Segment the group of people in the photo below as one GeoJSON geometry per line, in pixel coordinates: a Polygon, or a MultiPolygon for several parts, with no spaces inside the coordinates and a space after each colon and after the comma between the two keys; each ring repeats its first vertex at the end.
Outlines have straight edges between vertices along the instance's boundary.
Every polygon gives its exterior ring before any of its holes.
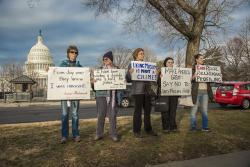
{"type": "MultiPolygon", "coordinates": [[[[152,129],[151,120],[151,96],[150,92],[152,81],[137,81],[131,79],[131,74],[135,71],[129,64],[126,76],[126,81],[132,83],[132,93],[135,100],[135,104],[133,118],[133,133],[135,138],[144,138],[141,132],[142,122],[142,109],[144,112],[144,130],[148,135],[157,136],[157,133],[152,129]]],[[[117,115],[117,90],[94,90],[96,95],[97,123],[96,134],[94,140],[99,140],[103,138],[104,134],[105,117],[108,116],[109,120],[109,134],[112,140],[116,142],[119,140],[116,127],[117,123],[116,115],[117,115]]],[[[208,117],[207,113],[208,109],[208,98],[213,101],[213,94],[209,83],[196,82],[195,77],[196,79],[195,65],[204,65],[204,58],[202,54],[198,54],[194,56],[195,63],[192,69],[192,76],[191,81],[192,85],[191,92],[193,104],[190,114],[190,130],[193,131],[197,130],[196,117],[198,106],[200,103],[202,114],[202,131],[206,132],[210,131],[208,125],[208,117]]],[[[61,100],[62,116],[62,136],[61,143],[65,143],[67,141],[69,134],[69,127],[68,123],[69,117],[69,109],[72,113],[72,134],[74,142],[80,142],[80,137],[78,128],[79,124],[78,109],[79,111],[79,100],[61,100]]],[[[178,102],[178,96],[163,96],[168,105],[164,112],[161,112],[162,124],[162,128],[164,132],[173,132],[177,131],[176,117],[176,113],[178,102]]],[[[79,61],[76,61],[78,54],[78,50],[76,46],[69,46],[67,50],[67,59],[61,63],[60,67],[81,67],[79,61]]],[[[113,64],[113,55],[111,50],[103,55],[103,63],[100,69],[115,69],[120,68],[113,64]]],[[[144,61],[144,51],[141,47],[134,50],[132,56],[135,61],[144,61]]],[[[163,67],[173,67],[174,63],[174,58],[168,57],[164,60],[163,67]]],[[[157,83],[159,91],[160,89],[162,76],[159,71],[157,83]]],[[[91,80],[92,85],[94,84],[95,80],[91,80]]]]}

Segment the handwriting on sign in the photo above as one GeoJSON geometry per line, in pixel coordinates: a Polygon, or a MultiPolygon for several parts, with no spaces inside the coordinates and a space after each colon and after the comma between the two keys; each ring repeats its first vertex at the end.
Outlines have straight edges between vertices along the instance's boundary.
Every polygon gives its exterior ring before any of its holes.
{"type": "Polygon", "coordinates": [[[94,71],[94,79],[95,81],[94,86],[95,90],[107,90],[122,89],[126,89],[125,74],[125,69],[97,69],[95,70],[94,71]]]}
{"type": "Polygon", "coordinates": [[[48,73],[48,96],[48,100],[60,100],[79,99],[90,99],[90,75],[89,68],[75,67],[50,67],[48,73]]]}
{"type": "Polygon", "coordinates": [[[156,67],[156,63],[146,62],[135,61],[131,61],[131,68],[135,69],[133,73],[131,74],[132,80],[151,81],[155,81],[157,80],[156,67]]]}
{"type": "Polygon", "coordinates": [[[215,66],[201,65],[197,65],[196,68],[196,81],[199,82],[222,82],[222,77],[221,70],[219,66],[215,66]]]}
{"type": "Polygon", "coordinates": [[[161,95],[166,96],[173,96],[190,95],[191,93],[191,76],[192,72],[190,68],[180,68],[174,67],[176,68],[171,68],[163,67],[161,70],[162,77],[161,80],[161,95]]]}

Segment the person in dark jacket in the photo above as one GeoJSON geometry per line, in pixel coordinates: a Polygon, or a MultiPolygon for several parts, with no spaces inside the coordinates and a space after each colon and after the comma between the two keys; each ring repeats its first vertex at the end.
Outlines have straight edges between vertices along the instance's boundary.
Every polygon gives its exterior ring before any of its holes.
{"type": "MultiPolygon", "coordinates": [[[[106,115],[108,116],[109,120],[109,132],[111,139],[115,142],[119,141],[118,140],[116,125],[117,119],[116,114],[117,116],[117,105],[116,94],[116,90],[96,90],[95,92],[96,96],[97,116],[97,126],[95,140],[99,140],[103,138],[105,119],[106,115]]],[[[108,52],[103,55],[103,65],[100,69],[117,69],[118,67],[113,64],[113,55],[111,51],[108,52]]]]}
{"type": "MultiPolygon", "coordinates": [[[[127,82],[132,82],[132,93],[135,100],[135,108],[133,116],[133,128],[134,136],[137,138],[141,138],[143,137],[141,133],[142,115],[142,107],[144,110],[144,129],[146,133],[153,136],[157,136],[157,134],[152,130],[150,114],[151,112],[151,97],[149,93],[148,92],[150,88],[150,82],[146,81],[132,81],[131,79],[131,75],[134,71],[130,64],[127,71],[126,78],[127,82]]],[[[144,50],[141,48],[137,48],[133,53],[133,57],[135,61],[144,61],[144,50]]]]}
{"type": "MultiPolygon", "coordinates": [[[[61,118],[62,124],[62,130],[61,128],[62,137],[61,142],[62,144],[66,142],[68,138],[69,132],[69,110],[71,110],[72,114],[72,132],[73,140],[76,142],[80,142],[80,137],[78,128],[79,124],[78,109],[79,111],[79,100],[62,100],[61,103],[61,108],[62,114],[61,118]]],[[[70,45],[67,50],[67,60],[62,61],[62,62],[60,65],[60,67],[82,67],[79,62],[80,61],[76,61],[76,59],[78,55],[78,49],[76,46],[70,45]]]]}
{"type": "MultiPolygon", "coordinates": [[[[169,105],[168,106],[164,112],[161,112],[162,123],[162,127],[164,132],[174,132],[177,130],[176,117],[176,113],[178,102],[178,97],[180,96],[164,96],[160,97],[162,98],[167,102],[165,103],[169,105]]],[[[163,65],[166,67],[173,68],[174,61],[173,58],[169,57],[167,57],[164,61],[163,65]]],[[[160,74],[158,77],[158,82],[157,80],[158,88],[158,93],[160,96],[161,84],[161,79],[162,75],[160,74]]]]}
{"type": "Polygon", "coordinates": [[[192,83],[191,90],[192,100],[194,105],[191,110],[190,118],[191,124],[191,131],[193,131],[197,130],[196,118],[196,114],[198,109],[198,105],[200,104],[202,115],[202,131],[209,132],[210,130],[208,126],[208,113],[207,115],[208,107],[208,99],[209,97],[212,102],[213,100],[213,95],[210,83],[200,82],[196,82],[196,76],[195,65],[204,65],[204,58],[202,54],[196,54],[195,56],[194,54],[195,64],[192,69],[192,75],[193,73],[192,79],[192,83]]]}

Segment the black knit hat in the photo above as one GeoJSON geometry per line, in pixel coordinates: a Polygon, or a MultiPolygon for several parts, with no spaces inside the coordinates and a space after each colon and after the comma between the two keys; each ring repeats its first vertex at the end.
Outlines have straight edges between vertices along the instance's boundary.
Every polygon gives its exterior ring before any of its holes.
{"type": "Polygon", "coordinates": [[[108,58],[113,62],[113,56],[112,51],[108,51],[110,52],[105,53],[103,57],[103,60],[105,57],[108,58]]]}

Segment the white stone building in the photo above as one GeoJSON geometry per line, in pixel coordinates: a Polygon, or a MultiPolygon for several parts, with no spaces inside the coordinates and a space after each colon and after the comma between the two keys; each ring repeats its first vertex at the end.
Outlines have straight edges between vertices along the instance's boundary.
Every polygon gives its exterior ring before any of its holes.
{"type": "Polygon", "coordinates": [[[41,29],[37,38],[37,43],[31,48],[27,57],[27,61],[25,63],[25,70],[24,74],[34,79],[37,83],[37,85],[32,89],[36,89],[34,91],[34,93],[39,92],[41,92],[37,94],[41,94],[38,96],[45,96],[47,87],[47,71],[50,66],[54,66],[53,62],[53,58],[48,47],[43,43],[43,38],[41,34],[41,29]]]}

